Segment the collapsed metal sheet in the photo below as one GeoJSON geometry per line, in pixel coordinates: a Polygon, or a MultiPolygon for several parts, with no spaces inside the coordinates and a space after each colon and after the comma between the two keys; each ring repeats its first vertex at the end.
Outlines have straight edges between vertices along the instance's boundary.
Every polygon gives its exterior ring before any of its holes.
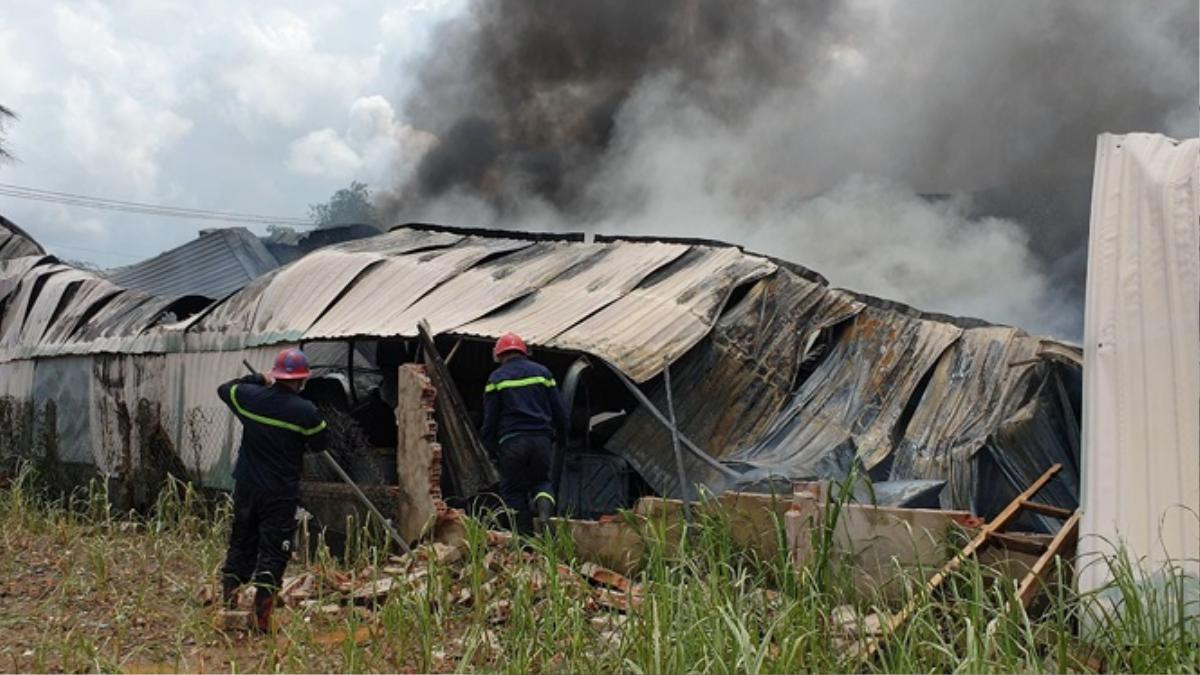
{"type": "Polygon", "coordinates": [[[185,346],[190,350],[238,349],[243,346],[252,329],[255,312],[264,290],[281,270],[274,270],[250,283],[239,291],[220,301],[184,323],[185,346]]]}
{"type": "Polygon", "coordinates": [[[439,285],[493,255],[515,251],[531,246],[531,242],[508,239],[472,237],[463,238],[452,246],[393,256],[372,268],[311,327],[304,336],[306,340],[327,339],[365,335],[380,336],[397,332],[398,320],[410,306],[439,285]]]}
{"type": "Polygon", "coordinates": [[[735,287],[768,275],[777,267],[766,259],[747,255],[735,247],[694,246],[687,253],[644,280],[641,285],[553,339],[548,346],[597,354],[617,366],[636,382],[643,383],[661,371],[664,361],[675,361],[706,335],[735,287]]]}
{"type": "Polygon", "coordinates": [[[279,263],[258,238],[242,226],[203,231],[198,238],[134,264],[105,270],[102,274],[116,285],[160,296],[201,295],[211,298],[225,297],[265,273],[279,267],[279,263]]]}
{"type": "Polygon", "coordinates": [[[15,358],[22,341],[26,319],[38,301],[43,286],[56,275],[67,273],[78,274],[75,268],[59,264],[54,264],[34,268],[22,277],[21,281],[6,303],[4,315],[0,317],[0,350],[6,359],[15,358]]]}
{"type": "Polygon", "coordinates": [[[747,476],[762,479],[774,476],[790,479],[835,477],[843,470],[847,461],[855,457],[871,469],[891,455],[896,426],[920,382],[939,357],[963,332],[958,326],[901,314],[895,311],[868,306],[843,329],[832,350],[805,381],[762,440],[729,459],[754,468],[747,476]]]}
{"type": "MultiPolygon", "coordinates": [[[[17,288],[23,278],[31,269],[52,259],[42,256],[23,256],[18,258],[8,259],[0,259],[0,303],[4,302],[11,292],[17,288]]],[[[0,316],[0,324],[4,317],[0,316]]]]}
{"type": "Polygon", "coordinates": [[[101,309],[118,295],[125,291],[102,278],[94,277],[83,281],[70,303],[44,333],[42,344],[38,351],[39,354],[53,353],[70,339],[86,318],[101,309]]]}
{"type": "MultiPolygon", "coordinates": [[[[1036,495],[1036,501],[1071,510],[1079,506],[1080,465],[1079,418],[1068,401],[1058,366],[1047,364],[1039,367],[1031,393],[1014,412],[997,425],[977,455],[970,506],[972,511],[984,517],[994,517],[1053,463],[1062,463],[1063,469],[1036,495]]],[[[1018,520],[1017,528],[1054,532],[1061,527],[1061,520],[1027,513],[1018,520]]]]}
{"type": "Polygon", "coordinates": [[[400,313],[389,318],[385,335],[416,336],[418,321],[427,320],[434,335],[450,331],[535,291],[569,269],[603,250],[604,245],[551,242],[537,243],[510,254],[479,264],[449,279],[400,313]]]}
{"type": "MultiPolygon", "coordinates": [[[[717,459],[756,442],[792,393],[798,370],[821,332],[856,315],[864,306],[846,294],[808,281],[781,267],[772,275],[758,282],[737,305],[729,309],[717,322],[708,338],[671,366],[675,412],[679,429],[717,459]]],[[[623,455],[655,490],[667,496],[681,496],[670,432],[644,409],[638,408],[608,442],[605,448],[623,455]]],[[[723,478],[710,466],[689,453],[683,456],[689,484],[721,485],[723,478]]],[[[666,410],[666,393],[662,377],[650,383],[648,395],[657,408],[666,410]]]]}
{"type": "Polygon", "coordinates": [[[35,297],[31,294],[26,302],[23,321],[11,323],[5,332],[3,346],[8,353],[13,354],[29,353],[38,345],[52,321],[70,300],[75,291],[83,281],[94,278],[90,273],[65,266],[55,273],[47,275],[35,297]]]}
{"type": "Polygon", "coordinates": [[[97,312],[85,320],[75,331],[71,341],[79,351],[85,351],[98,340],[105,338],[123,337],[122,332],[132,319],[139,321],[154,310],[150,309],[163,301],[150,295],[135,291],[124,291],[110,300],[97,312]]]}
{"type": "Polygon", "coordinates": [[[5,239],[0,242],[0,258],[9,259],[37,255],[41,253],[36,246],[27,240],[4,233],[5,239]]]}
{"type": "Polygon", "coordinates": [[[153,337],[143,334],[152,326],[168,315],[172,306],[180,299],[147,296],[146,300],[128,311],[121,313],[113,312],[107,305],[100,311],[104,318],[96,327],[96,332],[81,336],[83,350],[90,353],[145,353],[151,351],[154,346],[153,337]]]}
{"type": "Polygon", "coordinates": [[[444,479],[450,488],[449,494],[460,497],[471,497],[495,488],[500,480],[498,471],[490,458],[478,433],[471,421],[460,392],[434,343],[432,335],[426,332],[422,324],[418,328],[426,372],[433,385],[437,402],[435,415],[437,428],[442,431],[443,443],[443,458],[450,471],[444,479]]]}
{"type": "Polygon", "coordinates": [[[455,329],[456,333],[490,336],[497,336],[509,331],[516,332],[529,344],[547,344],[556,336],[628,293],[653,272],[683,255],[690,247],[680,244],[617,241],[609,245],[603,251],[572,268],[532,294],[505,308],[455,329]]]}
{"type": "MultiPolygon", "coordinates": [[[[975,485],[975,456],[998,426],[1029,398],[1045,370],[1037,356],[1038,342],[1014,328],[998,327],[965,329],[959,340],[945,352],[931,372],[928,383],[896,448],[890,475],[892,480],[945,478],[947,485],[941,496],[942,507],[949,509],[970,509],[975,485]]],[[[1050,461],[1033,478],[1054,462],[1050,461]]]]}

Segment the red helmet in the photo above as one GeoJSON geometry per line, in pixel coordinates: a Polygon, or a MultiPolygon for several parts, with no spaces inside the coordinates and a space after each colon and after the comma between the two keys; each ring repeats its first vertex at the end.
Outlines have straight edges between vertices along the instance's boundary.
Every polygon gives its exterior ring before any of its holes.
{"type": "Polygon", "coordinates": [[[280,352],[276,357],[271,374],[276,380],[297,380],[309,378],[310,374],[308,359],[301,350],[294,348],[288,348],[280,352]]]}
{"type": "Polygon", "coordinates": [[[497,341],[493,349],[493,358],[498,361],[503,354],[515,351],[527,356],[528,350],[524,342],[519,336],[514,333],[509,332],[501,336],[497,341]]]}

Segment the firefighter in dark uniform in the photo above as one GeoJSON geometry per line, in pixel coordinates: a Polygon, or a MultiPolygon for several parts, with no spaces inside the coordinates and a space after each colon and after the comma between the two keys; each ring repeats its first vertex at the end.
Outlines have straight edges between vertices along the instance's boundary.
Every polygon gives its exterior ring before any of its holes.
{"type": "Polygon", "coordinates": [[[327,442],[326,425],[314,404],[300,396],[299,392],[310,373],[306,356],[299,349],[286,349],[277,356],[271,373],[250,375],[219,385],[218,395],[233,411],[243,426],[243,434],[233,476],[235,482],[233,495],[234,515],[227,556],[222,569],[222,596],[227,607],[234,608],[238,588],[247,582],[255,585],[254,611],[256,626],[263,632],[270,630],[270,618],[291,552],[304,451],[323,451],[327,442]]]}
{"type": "Polygon", "coordinates": [[[516,512],[518,531],[529,532],[532,528],[534,510],[543,525],[554,512],[555,502],[550,481],[550,470],[555,440],[566,443],[567,416],[552,373],[545,367],[529,359],[527,346],[516,334],[508,333],[499,338],[493,350],[493,357],[500,365],[490,376],[484,392],[484,415],[481,436],[497,458],[500,475],[500,495],[506,507],[516,512]]]}

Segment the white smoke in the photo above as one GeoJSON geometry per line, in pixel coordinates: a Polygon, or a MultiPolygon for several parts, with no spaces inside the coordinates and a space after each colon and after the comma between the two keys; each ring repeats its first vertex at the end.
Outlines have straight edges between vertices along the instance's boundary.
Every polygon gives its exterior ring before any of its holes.
{"type": "MultiPolygon", "coordinates": [[[[1095,134],[1105,131],[1159,130],[1179,135],[1196,135],[1196,6],[1180,0],[1147,6],[1074,0],[1057,2],[866,2],[846,0],[817,28],[799,23],[793,42],[820,40],[821,50],[797,49],[796,76],[785,73],[760,82],[726,71],[719,55],[711,60],[714,75],[701,91],[679,71],[660,65],[643,73],[613,114],[611,134],[583,171],[568,167],[584,184],[578,194],[554,205],[497,160],[478,183],[457,187],[429,202],[399,206],[404,218],[527,229],[572,229],[717,238],[798,262],[824,274],[836,285],[909,303],[926,310],[969,315],[1077,340],[1082,319],[1082,274],[1095,134]],[[736,111],[721,108],[726,101],[737,101],[736,111]]],[[[541,121],[559,120],[570,107],[547,106],[541,121]]],[[[488,114],[476,105],[454,114],[488,114]]],[[[570,86],[550,90],[550,101],[570,86]]],[[[492,74],[485,85],[503,87],[492,74]]]]}

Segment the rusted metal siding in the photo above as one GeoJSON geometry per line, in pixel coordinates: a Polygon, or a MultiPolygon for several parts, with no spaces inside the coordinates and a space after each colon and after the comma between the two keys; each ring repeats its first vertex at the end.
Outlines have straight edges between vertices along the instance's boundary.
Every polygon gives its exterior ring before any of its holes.
{"type": "Polygon", "coordinates": [[[609,245],[598,254],[568,270],[548,284],[510,306],[454,329],[456,333],[489,336],[496,336],[509,331],[516,332],[530,344],[550,344],[556,336],[630,292],[650,274],[683,255],[690,247],[678,244],[617,242],[609,245]]]}
{"type": "Polygon", "coordinates": [[[891,310],[868,306],[841,332],[831,352],[802,385],[787,408],[783,410],[762,441],[731,458],[770,473],[776,471],[783,476],[821,476],[834,469],[821,465],[838,465],[855,458],[871,469],[891,454],[897,424],[923,376],[963,331],[956,326],[901,314],[891,310]]]}
{"type": "Polygon", "coordinates": [[[736,286],[758,279],[775,271],[776,266],[765,259],[744,254],[738,249],[695,246],[685,254],[653,275],[624,296],[554,338],[549,346],[597,354],[614,364],[636,382],[643,383],[661,371],[664,360],[674,361],[701,340],[711,328],[720,310],[736,286]]]}

